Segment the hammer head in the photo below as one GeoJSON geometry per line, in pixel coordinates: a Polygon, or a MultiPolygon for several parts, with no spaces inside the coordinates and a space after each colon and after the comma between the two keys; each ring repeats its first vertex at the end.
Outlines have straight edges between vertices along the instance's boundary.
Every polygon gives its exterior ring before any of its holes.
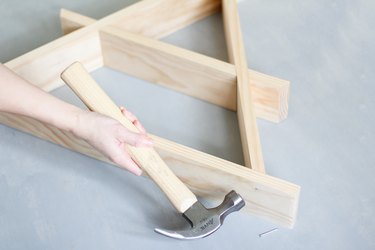
{"type": "Polygon", "coordinates": [[[227,215],[231,213],[239,210],[246,205],[242,197],[234,191],[230,191],[225,197],[224,201],[218,206],[214,208],[207,209],[198,201],[195,203],[187,210],[183,213],[183,217],[189,222],[191,226],[189,229],[181,230],[167,230],[155,228],[155,232],[162,234],[166,236],[178,239],[183,239],[185,240],[202,238],[207,236],[215,232],[222,225],[224,220],[227,215]]]}

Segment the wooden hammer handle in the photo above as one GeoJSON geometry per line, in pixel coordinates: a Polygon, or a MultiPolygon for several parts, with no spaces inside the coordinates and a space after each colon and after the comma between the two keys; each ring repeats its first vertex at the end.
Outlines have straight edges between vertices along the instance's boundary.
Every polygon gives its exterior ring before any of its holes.
{"type": "MultiPolygon", "coordinates": [[[[173,173],[153,148],[138,148],[127,145],[127,148],[132,157],[138,164],[155,182],[163,191],[177,210],[182,213],[184,212],[194,204],[197,200],[195,196],[173,173]]],[[[134,132],[138,132],[137,128],[127,119],[123,115],[118,107],[88,73],[81,63],[77,62],[67,68],[61,75],[61,77],[64,81],[86,105],[91,110],[111,117],[117,120],[128,129],[134,132]]]]}

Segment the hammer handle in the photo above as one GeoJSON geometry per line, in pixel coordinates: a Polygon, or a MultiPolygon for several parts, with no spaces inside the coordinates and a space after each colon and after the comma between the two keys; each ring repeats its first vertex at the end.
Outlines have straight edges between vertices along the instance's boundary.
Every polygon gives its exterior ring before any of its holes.
{"type": "MultiPolygon", "coordinates": [[[[153,180],[163,191],[177,210],[182,213],[192,206],[197,200],[195,196],[173,173],[153,148],[138,148],[127,145],[128,151],[132,157],[138,164],[153,180]]],[[[118,107],[88,73],[81,63],[75,62],[64,71],[61,75],[61,77],[64,81],[86,105],[91,110],[113,118],[117,120],[128,129],[134,132],[138,132],[137,128],[127,119],[123,115],[118,107]]]]}

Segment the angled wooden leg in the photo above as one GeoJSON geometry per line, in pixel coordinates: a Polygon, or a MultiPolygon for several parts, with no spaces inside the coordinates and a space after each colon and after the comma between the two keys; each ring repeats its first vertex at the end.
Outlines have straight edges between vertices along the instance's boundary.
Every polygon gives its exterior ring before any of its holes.
{"type": "Polygon", "coordinates": [[[229,61],[235,65],[237,77],[237,115],[240,129],[245,165],[257,171],[264,173],[265,169],[259,135],[254,109],[254,101],[251,90],[245,51],[241,32],[237,4],[236,0],[223,0],[222,5],[224,21],[225,35],[227,43],[227,48],[229,56],[229,61]]]}

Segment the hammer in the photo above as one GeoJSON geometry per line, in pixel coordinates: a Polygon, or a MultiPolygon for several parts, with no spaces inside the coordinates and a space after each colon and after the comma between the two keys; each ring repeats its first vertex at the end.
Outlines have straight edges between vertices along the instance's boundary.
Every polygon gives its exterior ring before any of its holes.
{"type": "MultiPolygon", "coordinates": [[[[127,145],[126,147],[131,156],[137,163],[163,191],[173,205],[183,216],[189,222],[190,227],[186,229],[168,230],[156,228],[154,232],[176,239],[196,239],[205,237],[213,233],[222,225],[225,218],[229,213],[237,211],[244,207],[245,203],[241,196],[234,191],[229,192],[225,197],[223,203],[216,207],[208,209],[199,202],[196,197],[173,173],[153,148],[138,148],[127,145]]],[[[75,62],[61,73],[61,77],[63,80],[87,106],[91,110],[116,119],[125,127],[134,132],[139,132],[133,124],[125,118],[118,107],[88,73],[81,63],[75,62]]]]}

